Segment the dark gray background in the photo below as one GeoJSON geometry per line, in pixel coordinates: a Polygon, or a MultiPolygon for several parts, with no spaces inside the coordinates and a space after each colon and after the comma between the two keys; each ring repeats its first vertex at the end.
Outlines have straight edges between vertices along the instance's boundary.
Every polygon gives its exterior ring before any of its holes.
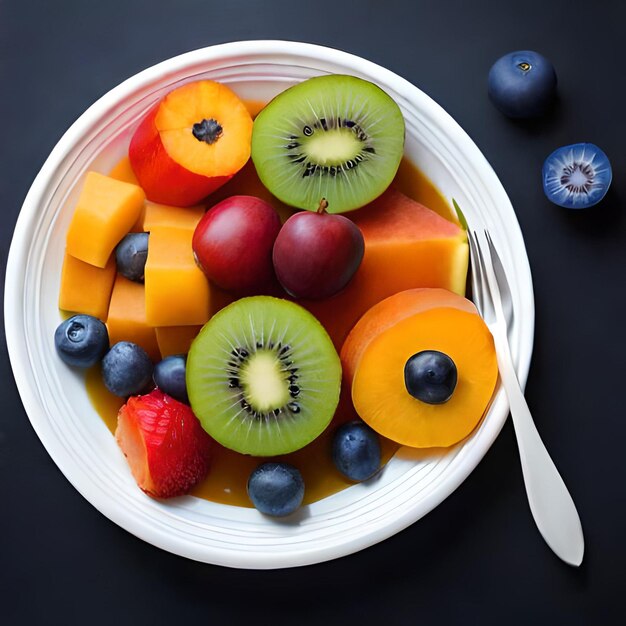
{"type": "Polygon", "coordinates": [[[588,547],[582,568],[570,569],[555,558],[536,531],[527,506],[512,427],[508,422],[495,444],[467,481],[437,509],[400,534],[363,552],[330,563],[287,571],[247,572],[200,564],[166,553],[140,541],[106,519],[74,490],[54,465],[29,424],[13,381],[2,332],[0,360],[3,408],[0,414],[0,620],[3,624],[214,623],[379,624],[504,624],[622,624],[626,515],[626,479],[624,390],[626,227],[623,204],[626,193],[624,9],[619,2],[580,2],[573,0],[529,0],[525,2],[404,0],[298,2],[294,0],[165,2],[0,0],[0,188],[2,277],[14,224],[25,194],[46,157],[67,127],[98,97],[139,70],[184,51],[231,40],[275,38],[307,41],[340,48],[384,65],[423,89],[456,118],[487,156],[511,197],[525,238],[535,285],[537,323],[536,346],[526,394],[540,431],[579,508],[588,547]],[[486,98],[486,78],[489,67],[503,52],[535,48],[552,60],[558,72],[560,100],[553,114],[537,123],[513,123],[498,113],[486,98]],[[540,171],[545,156],[561,144],[594,141],[608,153],[614,169],[614,184],[603,204],[585,212],[569,212],[548,203],[541,190],[540,171]]]}

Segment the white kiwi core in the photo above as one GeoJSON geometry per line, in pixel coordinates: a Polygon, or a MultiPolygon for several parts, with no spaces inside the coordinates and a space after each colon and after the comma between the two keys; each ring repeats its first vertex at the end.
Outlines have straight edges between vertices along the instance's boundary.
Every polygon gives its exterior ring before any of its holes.
{"type": "Polygon", "coordinates": [[[288,403],[290,399],[287,382],[283,371],[274,351],[266,350],[259,350],[244,363],[241,369],[240,378],[245,398],[254,409],[263,413],[279,408],[288,403]]]}
{"type": "Polygon", "coordinates": [[[317,132],[303,142],[303,146],[311,159],[320,165],[335,165],[343,163],[356,157],[362,150],[363,144],[349,128],[344,129],[336,129],[326,132],[317,132]]]}

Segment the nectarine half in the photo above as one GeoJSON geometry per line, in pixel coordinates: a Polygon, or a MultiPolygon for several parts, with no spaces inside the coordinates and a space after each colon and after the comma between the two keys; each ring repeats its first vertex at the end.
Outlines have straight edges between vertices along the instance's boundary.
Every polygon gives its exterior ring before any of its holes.
{"type": "Polygon", "coordinates": [[[159,203],[177,206],[189,206],[197,203],[225,183],[246,164],[250,155],[252,119],[245,105],[234,92],[224,85],[213,81],[205,80],[187,84],[172,91],[150,110],[133,135],[129,149],[129,159],[134,173],[149,200],[159,203]]]}

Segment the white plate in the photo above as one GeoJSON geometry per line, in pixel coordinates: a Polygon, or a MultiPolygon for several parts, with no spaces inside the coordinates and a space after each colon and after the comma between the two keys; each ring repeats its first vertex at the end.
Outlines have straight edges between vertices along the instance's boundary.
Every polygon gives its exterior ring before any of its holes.
{"type": "Polygon", "coordinates": [[[506,419],[508,408],[502,390],[498,390],[489,413],[469,439],[440,455],[401,449],[372,484],[359,484],[306,507],[288,522],[271,521],[254,510],[217,504],[187,496],[164,503],[146,497],[136,486],[112,436],[89,402],[81,376],[70,371],[55,355],[53,332],[61,320],[57,301],[65,235],[74,201],[88,168],[106,172],[125,152],[132,130],[151,105],[174,86],[205,77],[226,83],[244,98],[266,100],[295,82],[320,73],[346,73],[376,82],[396,100],[405,115],[407,131],[406,155],[450,198],[456,198],[472,225],[488,227],[501,253],[512,285],[515,322],[510,334],[518,375],[523,385],[527,377],[533,344],[534,308],[530,271],[521,234],[512,206],[499,180],[480,151],[453,119],[420,90],[388,70],[350,54],[314,45],[277,41],[253,41],[224,44],[187,53],[150,68],[125,81],[94,104],[69,129],[49,156],[27,195],[16,226],[7,265],[5,311],[7,343],[17,385],[30,421],[53,460],[76,489],[102,513],[130,532],[156,546],[191,559],[240,568],[276,568],[316,563],[349,554],[389,537],[419,519],[447,497],[467,477],[491,445],[506,419]]]}

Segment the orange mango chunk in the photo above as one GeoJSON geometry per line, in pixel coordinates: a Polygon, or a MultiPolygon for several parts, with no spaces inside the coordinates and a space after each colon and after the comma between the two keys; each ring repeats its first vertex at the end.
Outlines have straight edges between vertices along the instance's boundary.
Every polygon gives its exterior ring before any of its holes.
{"type": "Polygon", "coordinates": [[[140,186],[131,166],[129,157],[125,156],[113,167],[109,173],[109,177],[113,178],[120,181],[129,183],[140,186]]]}
{"type": "Polygon", "coordinates": [[[116,245],[130,230],[137,221],[143,208],[145,197],[143,190],[138,186],[123,182],[95,172],[88,172],[67,233],[67,253],[87,263],[104,268],[116,245]]]}
{"type": "Polygon", "coordinates": [[[201,325],[207,322],[210,316],[210,293],[208,280],[195,263],[192,247],[193,231],[188,229],[158,227],[151,230],[148,254],[145,270],[146,308],[147,322],[154,327],[168,326],[201,325]]]}
{"type": "Polygon", "coordinates": [[[111,297],[107,321],[107,326],[111,345],[121,341],[129,341],[135,343],[144,349],[154,362],[160,360],[160,355],[155,329],[146,322],[145,289],[143,284],[131,281],[118,274],[115,280],[111,297]]]}
{"type": "Polygon", "coordinates": [[[189,326],[159,327],[155,329],[158,346],[162,358],[173,355],[183,354],[187,354],[193,341],[203,326],[197,325],[191,325],[189,326]]]}
{"type": "Polygon", "coordinates": [[[111,256],[103,269],[77,259],[66,253],[64,257],[61,275],[61,281],[59,297],[59,308],[68,311],[91,315],[101,320],[106,320],[110,297],[116,273],[115,258],[111,256]]]}
{"type": "Polygon", "coordinates": [[[155,228],[161,227],[180,228],[194,230],[204,214],[205,210],[203,206],[187,207],[175,207],[151,202],[147,202],[143,218],[142,231],[149,232],[155,228]]]}
{"type": "MultiPolygon", "coordinates": [[[[129,157],[125,156],[113,167],[109,173],[109,177],[113,178],[120,181],[129,183],[140,186],[131,166],[129,157]]],[[[130,230],[132,232],[143,232],[143,225],[145,209],[145,204],[144,208],[141,212],[137,220],[130,230]]]]}

